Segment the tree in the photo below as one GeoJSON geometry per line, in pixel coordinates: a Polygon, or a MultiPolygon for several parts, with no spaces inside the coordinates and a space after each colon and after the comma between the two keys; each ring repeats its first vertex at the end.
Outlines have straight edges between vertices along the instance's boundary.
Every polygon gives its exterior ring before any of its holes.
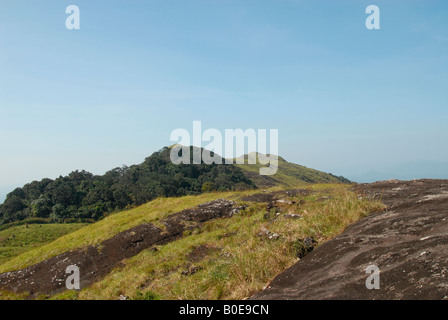
{"type": "Polygon", "coordinates": [[[201,192],[209,192],[213,190],[214,190],[214,184],[211,182],[208,181],[206,182],[202,185],[201,192]]]}

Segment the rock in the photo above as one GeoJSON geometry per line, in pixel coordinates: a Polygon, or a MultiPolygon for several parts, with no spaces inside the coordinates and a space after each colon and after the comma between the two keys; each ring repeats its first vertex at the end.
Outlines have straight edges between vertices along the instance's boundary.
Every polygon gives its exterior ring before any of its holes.
{"type": "MultiPolygon", "coordinates": [[[[291,267],[278,275],[270,284],[271,288],[255,294],[251,299],[274,300],[448,300],[448,219],[448,197],[444,196],[448,189],[439,185],[447,185],[447,180],[423,179],[416,181],[403,181],[393,180],[357,185],[353,187],[364,199],[379,198],[387,208],[371,214],[351,225],[341,234],[316,248],[291,267]],[[365,270],[372,265],[378,266],[380,273],[380,289],[370,290],[365,286],[368,275],[365,270]],[[418,202],[422,197],[426,197],[427,201],[418,202]]],[[[314,240],[305,238],[297,242],[305,252],[314,240]]]]}
{"type": "Polygon", "coordinates": [[[305,244],[307,248],[314,248],[314,247],[317,243],[312,236],[311,236],[304,238],[304,244],[305,244]]]}
{"type": "Polygon", "coordinates": [[[274,233],[268,236],[270,237],[267,237],[271,240],[276,240],[280,238],[280,235],[276,233],[274,233]]]}
{"type": "Polygon", "coordinates": [[[200,270],[202,269],[202,268],[198,266],[188,265],[188,268],[180,273],[185,276],[186,276],[194,274],[200,270]]]}
{"type": "Polygon", "coordinates": [[[303,217],[297,214],[285,214],[284,216],[285,218],[294,219],[303,219],[303,217]]]}
{"type": "Polygon", "coordinates": [[[298,239],[295,244],[297,257],[301,259],[307,254],[312,251],[317,244],[317,243],[312,236],[302,239],[298,239]]]}
{"type": "Polygon", "coordinates": [[[246,209],[246,206],[238,206],[234,207],[231,211],[230,209],[229,216],[230,217],[231,217],[237,214],[246,209]]]}
{"type": "Polygon", "coordinates": [[[268,236],[271,232],[267,229],[264,227],[262,227],[260,233],[259,231],[258,236],[262,237],[263,236],[268,236]]]}
{"type": "Polygon", "coordinates": [[[277,203],[282,203],[290,205],[293,203],[289,200],[285,199],[279,199],[281,200],[276,200],[277,203]]]}
{"type": "Polygon", "coordinates": [[[260,232],[258,234],[259,238],[260,237],[268,238],[270,240],[276,240],[280,238],[280,235],[276,233],[273,233],[269,230],[264,227],[262,227],[260,232]]]}

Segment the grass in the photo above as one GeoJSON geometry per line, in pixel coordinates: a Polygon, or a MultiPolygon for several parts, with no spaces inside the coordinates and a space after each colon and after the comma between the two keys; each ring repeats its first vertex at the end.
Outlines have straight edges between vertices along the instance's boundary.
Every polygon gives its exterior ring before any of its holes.
{"type": "Polygon", "coordinates": [[[112,214],[93,224],[89,224],[82,228],[69,234],[63,236],[50,243],[20,255],[11,259],[0,265],[0,273],[22,269],[67,251],[92,245],[96,245],[107,239],[108,239],[121,232],[143,223],[151,222],[157,224],[157,221],[171,214],[218,198],[235,199],[241,196],[260,192],[256,190],[250,190],[241,192],[216,192],[206,193],[195,196],[187,196],[176,198],[158,198],[150,202],[139,207],[112,214]]]}
{"type": "Polygon", "coordinates": [[[6,230],[0,231],[0,264],[5,262],[32,249],[37,248],[49,243],[62,236],[77,230],[85,226],[85,224],[31,224],[27,225],[24,225],[12,227],[6,230]]]}
{"type": "MultiPolygon", "coordinates": [[[[46,298],[55,299],[117,299],[121,294],[135,300],[180,299],[244,299],[263,288],[278,274],[297,262],[297,240],[311,235],[320,245],[341,233],[348,226],[370,213],[383,210],[384,206],[379,202],[360,198],[345,185],[339,184],[317,184],[304,187],[313,191],[307,196],[289,197],[294,203],[289,205],[285,203],[281,204],[280,215],[273,214],[273,219],[265,219],[266,203],[243,202],[241,198],[250,194],[262,192],[258,190],[227,192],[215,192],[177,198],[160,198],[139,207],[113,214],[98,222],[81,228],[50,243],[28,251],[7,261],[0,265],[0,272],[18,270],[72,249],[98,244],[120,232],[146,222],[156,223],[170,214],[218,198],[230,199],[247,206],[245,210],[231,218],[216,219],[205,223],[199,228],[185,233],[183,238],[159,247],[157,251],[145,250],[133,257],[124,261],[124,265],[115,269],[104,278],[79,292],[68,291],[46,298]],[[281,236],[276,240],[258,236],[263,227],[281,236]],[[192,259],[191,253],[199,247],[206,248],[203,256],[192,259]],[[300,214],[301,219],[289,219],[283,216],[288,213],[300,214]]],[[[15,295],[0,293],[1,299],[13,299],[15,295]]],[[[14,298],[22,299],[21,295],[14,298]]]]}
{"type": "MultiPolygon", "coordinates": [[[[297,254],[297,240],[311,235],[321,244],[341,233],[346,227],[370,213],[385,209],[381,203],[361,199],[346,186],[340,185],[315,185],[308,187],[314,191],[309,196],[292,198],[297,203],[290,205],[284,204],[276,220],[270,221],[265,219],[265,204],[249,203],[245,211],[229,219],[219,219],[207,222],[200,228],[171,243],[158,247],[158,251],[146,250],[126,261],[124,267],[117,268],[100,281],[76,294],[76,299],[116,299],[121,295],[134,299],[244,299],[263,288],[278,274],[298,261],[297,254]],[[200,261],[191,261],[190,253],[200,245],[211,249],[200,261]],[[274,240],[258,236],[262,226],[280,235],[280,239],[274,240]],[[301,214],[302,219],[288,219],[282,216],[287,213],[301,214]],[[185,272],[192,269],[197,272],[191,273],[185,272]],[[299,204],[302,199],[305,203],[299,204]]],[[[210,194],[213,198],[220,197],[234,198],[237,194],[233,193],[210,194]]],[[[65,294],[52,297],[58,299],[65,299],[65,294]]]]}
{"type": "Polygon", "coordinates": [[[288,162],[282,158],[278,156],[278,169],[275,175],[267,176],[261,176],[259,173],[259,168],[268,167],[257,162],[256,164],[248,164],[248,157],[255,157],[256,153],[252,153],[245,157],[245,164],[236,165],[259,187],[262,188],[274,185],[280,185],[286,187],[297,187],[298,185],[305,186],[310,183],[338,183],[342,182],[335,177],[329,174],[303,166],[288,162]]]}

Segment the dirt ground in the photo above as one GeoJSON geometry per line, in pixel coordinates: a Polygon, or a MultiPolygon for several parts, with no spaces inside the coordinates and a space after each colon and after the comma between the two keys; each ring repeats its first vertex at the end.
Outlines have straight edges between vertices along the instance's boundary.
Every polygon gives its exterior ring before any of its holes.
{"type": "Polygon", "coordinates": [[[360,196],[380,199],[387,207],[386,211],[372,214],[349,227],[339,236],[319,246],[290,268],[276,277],[266,289],[254,295],[252,299],[280,300],[293,299],[448,299],[448,180],[432,180],[424,179],[409,181],[390,180],[368,184],[360,184],[355,187],[360,196]],[[366,272],[367,266],[376,265],[379,270],[379,289],[368,289],[366,285],[371,274],[366,272]]]}

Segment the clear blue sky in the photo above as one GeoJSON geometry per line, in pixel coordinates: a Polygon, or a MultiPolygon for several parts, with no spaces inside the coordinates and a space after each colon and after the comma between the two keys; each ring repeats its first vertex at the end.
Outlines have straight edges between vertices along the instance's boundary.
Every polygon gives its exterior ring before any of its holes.
{"type": "Polygon", "coordinates": [[[68,174],[71,170],[84,169],[99,175],[116,166],[140,163],[153,152],[171,143],[168,136],[176,127],[191,130],[192,120],[201,120],[205,129],[279,128],[279,154],[289,161],[349,177],[387,165],[426,160],[448,163],[448,2],[444,0],[368,0],[333,1],[325,0],[248,0],[66,1],[5,0],[0,2],[0,203],[5,193],[32,180],[68,174]],[[381,30],[367,30],[365,9],[372,3],[381,9],[381,30]],[[65,8],[72,4],[78,5],[81,13],[81,30],[67,30],[65,8]]]}

